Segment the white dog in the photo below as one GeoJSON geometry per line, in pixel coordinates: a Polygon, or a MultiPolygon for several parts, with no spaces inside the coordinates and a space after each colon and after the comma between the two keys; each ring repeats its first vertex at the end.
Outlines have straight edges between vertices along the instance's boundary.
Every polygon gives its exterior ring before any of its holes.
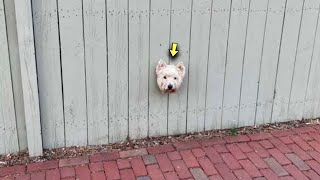
{"type": "Polygon", "coordinates": [[[185,75],[185,67],[183,63],[181,62],[176,65],[167,65],[165,61],[161,60],[160,60],[156,68],[157,82],[158,85],[162,93],[174,93],[181,85],[183,81],[183,79],[185,75]]]}

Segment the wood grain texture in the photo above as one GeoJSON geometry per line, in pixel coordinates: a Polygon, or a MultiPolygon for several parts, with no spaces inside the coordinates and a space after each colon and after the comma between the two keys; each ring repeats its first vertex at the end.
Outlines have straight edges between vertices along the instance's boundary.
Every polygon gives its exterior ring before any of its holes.
{"type": "Polygon", "coordinates": [[[264,35],[265,29],[268,0],[260,0],[258,1],[252,0],[250,4],[249,15],[248,20],[246,41],[246,45],[244,54],[243,71],[241,89],[240,107],[239,114],[239,119],[238,126],[248,126],[254,124],[255,120],[256,107],[258,86],[259,86],[259,77],[261,60],[261,56],[263,48],[264,35]]]}
{"type": "Polygon", "coordinates": [[[286,0],[269,0],[267,16],[265,29],[264,38],[263,50],[261,60],[258,93],[256,107],[256,111],[255,124],[271,123],[272,110],[274,94],[274,88],[276,79],[278,62],[280,45],[283,25],[286,0]]]}
{"type": "Polygon", "coordinates": [[[277,78],[275,88],[275,98],[273,103],[272,122],[282,122],[288,120],[288,111],[290,95],[293,74],[296,54],[297,45],[298,41],[302,11],[304,1],[298,0],[288,0],[286,5],[285,16],[284,24],[281,42],[278,67],[277,78]]]}
{"type": "Polygon", "coordinates": [[[130,0],[129,3],[129,74],[130,72],[129,79],[129,134],[130,138],[143,138],[148,136],[148,93],[145,93],[148,91],[149,61],[149,0],[130,0]]]}
{"type": "Polygon", "coordinates": [[[303,118],[316,118],[320,117],[320,93],[319,95],[320,89],[320,77],[319,73],[320,65],[320,25],[319,21],[320,13],[318,10],[318,17],[316,30],[314,40],[311,63],[308,81],[307,89],[305,97],[304,111],[304,115],[303,118]]]}
{"type": "Polygon", "coordinates": [[[177,93],[169,95],[168,110],[168,134],[172,135],[177,134],[182,134],[186,132],[186,124],[187,106],[188,78],[189,56],[190,34],[191,16],[191,12],[192,0],[172,0],[171,23],[171,27],[170,42],[174,42],[178,43],[178,53],[177,57],[169,59],[171,64],[176,64],[182,61],[186,68],[186,72],[185,77],[181,86],[177,93]]]}
{"type": "Polygon", "coordinates": [[[8,48],[6,28],[5,14],[5,10],[3,0],[1,0],[0,3],[0,45],[1,43],[0,50],[1,57],[0,66],[0,124],[0,154],[8,154],[14,152],[19,152],[18,138],[17,133],[15,112],[13,91],[12,86],[11,75],[10,62],[8,48]]]}
{"type": "Polygon", "coordinates": [[[304,110],[305,99],[306,92],[307,88],[308,79],[312,57],[313,48],[316,29],[318,17],[319,7],[319,0],[306,0],[304,4],[302,15],[300,32],[296,55],[295,63],[295,67],[293,75],[292,86],[291,90],[289,107],[288,118],[290,120],[301,120],[303,116],[304,110]]]}
{"type": "Polygon", "coordinates": [[[150,43],[149,66],[149,132],[149,136],[162,136],[167,135],[167,127],[168,123],[167,119],[168,99],[168,95],[162,94],[161,93],[156,81],[156,77],[155,68],[161,58],[168,63],[168,55],[170,32],[170,16],[171,0],[151,0],[150,3],[151,10],[150,13],[150,43]]]}
{"type": "Polygon", "coordinates": [[[33,27],[31,1],[19,1],[15,1],[16,19],[17,25],[18,45],[20,57],[21,77],[22,77],[21,81],[22,85],[24,103],[24,107],[26,126],[27,133],[28,151],[30,156],[42,156],[42,144],[41,127],[40,120],[39,99],[36,66],[35,53],[34,44],[33,27]]]}
{"type": "Polygon", "coordinates": [[[217,129],[221,128],[222,107],[225,72],[226,55],[228,38],[229,26],[231,0],[213,0],[212,7],[211,24],[211,28],[210,36],[208,68],[207,83],[206,105],[205,122],[205,130],[217,129]]]}
{"type": "Polygon", "coordinates": [[[88,127],[88,145],[104,144],[108,144],[108,137],[109,133],[108,128],[108,93],[107,74],[108,70],[107,53],[107,42],[106,19],[106,7],[105,0],[83,0],[84,35],[84,39],[86,70],[87,107],[88,127]]]}
{"type": "Polygon", "coordinates": [[[15,107],[16,122],[17,126],[19,142],[19,148],[21,152],[27,150],[27,139],[25,119],[24,109],[23,96],[21,79],[20,58],[18,44],[17,28],[16,24],[15,9],[15,2],[11,0],[4,0],[4,6],[6,10],[5,13],[7,32],[9,51],[10,56],[11,74],[13,90],[14,101],[15,107]]]}
{"type": "Polygon", "coordinates": [[[39,0],[32,0],[35,41],[38,78],[39,93],[41,122],[42,128],[43,139],[46,139],[43,143],[44,148],[52,148],[65,147],[64,126],[63,98],[62,89],[61,72],[60,55],[59,36],[58,17],[56,0],[45,1],[39,0]]]}
{"type": "Polygon", "coordinates": [[[189,72],[188,95],[187,123],[187,132],[197,132],[204,131],[205,127],[205,108],[207,73],[208,53],[209,49],[211,9],[212,5],[212,0],[200,0],[196,1],[193,1],[192,12],[191,34],[190,45],[190,55],[189,72]]]}
{"type": "Polygon", "coordinates": [[[125,140],[128,136],[128,75],[129,71],[128,66],[128,10],[128,0],[107,0],[107,15],[108,59],[108,71],[109,105],[109,143],[117,142],[125,140]]]}
{"type": "Polygon", "coordinates": [[[243,62],[244,51],[245,45],[247,24],[249,7],[249,0],[233,0],[232,2],[230,22],[228,43],[226,69],[225,81],[224,92],[223,109],[222,122],[222,128],[232,128],[238,126],[238,121],[240,93],[241,82],[243,62]]]}
{"type": "Polygon", "coordinates": [[[65,136],[66,146],[79,145],[87,145],[87,128],[86,93],[85,70],[84,43],[83,33],[82,8],[82,2],[77,0],[70,0],[66,1],[62,0],[58,0],[59,18],[60,37],[61,45],[61,60],[63,83],[64,109],[65,121],[65,136]]]}

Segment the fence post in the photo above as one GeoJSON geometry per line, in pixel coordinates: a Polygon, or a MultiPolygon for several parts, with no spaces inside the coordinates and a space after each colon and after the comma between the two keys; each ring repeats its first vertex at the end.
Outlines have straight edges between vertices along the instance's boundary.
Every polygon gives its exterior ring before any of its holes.
{"type": "Polygon", "coordinates": [[[29,156],[42,156],[42,140],[40,119],[39,102],[38,88],[37,77],[36,64],[34,42],[33,25],[31,4],[31,0],[15,0],[16,23],[17,29],[18,41],[18,45],[20,58],[20,62],[22,86],[23,95],[26,126],[28,146],[29,156]]]}

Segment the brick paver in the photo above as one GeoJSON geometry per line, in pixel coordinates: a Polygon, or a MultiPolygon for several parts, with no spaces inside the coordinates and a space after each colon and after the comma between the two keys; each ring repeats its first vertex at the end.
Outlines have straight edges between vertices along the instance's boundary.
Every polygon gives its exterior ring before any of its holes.
{"type": "Polygon", "coordinates": [[[214,166],[210,160],[206,157],[202,157],[204,158],[200,158],[198,159],[199,163],[206,174],[207,175],[209,176],[217,174],[217,172],[214,166]]]}
{"type": "Polygon", "coordinates": [[[147,170],[149,175],[151,179],[164,180],[165,180],[165,178],[158,165],[156,164],[151,165],[147,166],[147,170]]]}
{"type": "Polygon", "coordinates": [[[272,143],[270,141],[266,140],[261,140],[263,141],[259,141],[259,142],[265,149],[269,149],[274,147],[272,143]]]}
{"type": "Polygon", "coordinates": [[[126,180],[134,180],[135,178],[134,171],[133,173],[132,169],[122,169],[124,170],[120,170],[120,175],[121,179],[126,180]]]}
{"type": "MultiPolygon", "coordinates": [[[[46,173],[46,180],[59,180],[61,177],[61,175],[58,169],[50,169],[52,170],[47,170],[46,173]]],[[[68,179],[68,178],[64,178],[67,179],[68,179]]],[[[68,177],[70,178],[72,177],[68,177]]],[[[73,176],[72,178],[74,178],[73,176]]]]}
{"type": "Polygon", "coordinates": [[[228,143],[227,148],[231,153],[237,160],[244,159],[248,158],[246,156],[240,149],[236,144],[229,144],[228,143]]]}
{"type": "Polygon", "coordinates": [[[97,180],[106,179],[105,174],[104,172],[95,172],[91,173],[91,179],[93,180],[97,180]]]}
{"type": "Polygon", "coordinates": [[[84,157],[80,157],[80,158],[62,159],[59,162],[59,167],[75,166],[84,164],[88,164],[89,162],[88,158],[84,157]]]}
{"type": "Polygon", "coordinates": [[[225,153],[229,152],[229,151],[224,144],[218,144],[213,146],[215,150],[219,153],[225,153]]]}
{"type": "Polygon", "coordinates": [[[103,163],[101,162],[96,162],[98,163],[93,163],[89,164],[90,171],[93,172],[104,171],[103,163]]]}
{"type": "Polygon", "coordinates": [[[263,158],[267,157],[271,156],[270,155],[266,149],[256,141],[253,141],[248,143],[249,145],[254,151],[255,152],[261,157],[263,158]]]}
{"type": "Polygon", "coordinates": [[[253,151],[251,147],[246,143],[239,143],[237,144],[239,148],[240,148],[243,153],[244,151],[244,153],[253,151]]]}
{"type": "Polygon", "coordinates": [[[179,179],[177,173],[173,171],[171,172],[164,173],[165,179],[168,180],[174,180],[179,179]]]}
{"type": "Polygon", "coordinates": [[[219,144],[224,144],[227,142],[222,138],[213,138],[209,139],[201,140],[200,143],[202,146],[211,146],[219,144]]]}
{"type": "Polygon", "coordinates": [[[77,179],[90,179],[91,175],[90,171],[87,165],[83,166],[78,166],[75,168],[76,176],[77,179]]]}
{"type": "Polygon", "coordinates": [[[121,158],[126,158],[131,157],[140,156],[148,154],[147,150],[144,148],[140,148],[142,149],[138,149],[125,151],[120,152],[119,154],[121,158]]]}
{"type": "Polygon", "coordinates": [[[258,154],[254,152],[250,152],[246,154],[249,159],[257,168],[262,169],[268,168],[268,166],[258,154]]]}
{"type": "Polygon", "coordinates": [[[131,165],[129,160],[127,159],[118,159],[117,162],[118,168],[121,169],[126,169],[131,168],[131,165]]]}
{"type": "Polygon", "coordinates": [[[313,126],[311,127],[305,127],[288,130],[279,130],[266,133],[247,135],[229,136],[189,142],[181,142],[145,148],[108,153],[99,153],[86,157],[79,157],[67,159],[54,160],[0,168],[0,180],[57,180],[61,179],[65,180],[86,179],[98,180],[105,179],[143,180],[188,179],[217,179],[215,180],[224,179],[254,179],[258,180],[291,179],[303,179],[320,180],[320,126],[313,126]]]}
{"type": "Polygon", "coordinates": [[[72,167],[64,167],[66,168],[61,168],[60,171],[60,177],[63,178],[74,177],[75,175],[75,169],[72,167]]]}
{"type": "Polygon", "coordinates": [[[199,158],[200,157],[204,157],[205,156],[205,152],[200,148],[195,148],[197,149],[192,149],[192,151],[195,157],[199,158]]]}
{"type": "Polygon", "coordinates": [[[241,166],[238,161],[234,158],[232,154],[228,153],[223,153],[225,154],[221,154],[221,156],[224,161],[228,166],[229,168],[233,170],[238,169],[242,168],[241,167],[241,166]]]}
{"type": "Polygon", "coordinates": [[[180,153],[182,157],[188,168],[194,167],[198,167],[199,165],[198,161],[197,160],[193,154],[190,150],[184,150],[186,151],[181,151],[180,153]]]}
{"type": "Polygon", "coordinates": [[[302,171],[307,170],[311,169],[310,168],[308,165],[297,156],[294,154],[286,154],[287,158],[288,158],[292,161],[294,165],[302,171]]]}
{"type": "Polygon", "coordinates": [[[138,157],[131,160],[131,165],[135,175],[138,176],[146,176],[147,174],[147,172],[145,166],[141,157],[138,157]]]}
{"type": "Polygon", "coordinates": [[[172,152],[168,152],[167,154],[170,160],[178,160],[182,159],[182,158],[179,152],[178,151],[174,151],[172,152]]]}

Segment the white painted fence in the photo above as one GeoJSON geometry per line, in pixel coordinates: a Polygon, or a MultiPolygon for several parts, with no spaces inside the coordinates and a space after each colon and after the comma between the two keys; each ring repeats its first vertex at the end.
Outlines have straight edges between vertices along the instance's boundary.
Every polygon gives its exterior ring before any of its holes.
{"type": "Polygon", "coordinates": [[[0,143],[0,154],[22,151],[28,149],[31,155],[40,155],[43,148],[53,148],[66,146],[106,144],[131,139],[202,131],[308,118],[320,117],[320,35],[319,10],[320,0],[67,0],[34,0],[30,1],[18,0],[0,0],[0,143]],[[176,94],[164,95],[159,92],[155,78],[155,66],[160,58],[175,63],[183,61],[187,68],[187,74],[182,87],[176,94]],[[169,46],[173,41],[178,43],[179,57],[171,60],[168,55],[169,46]]]}

